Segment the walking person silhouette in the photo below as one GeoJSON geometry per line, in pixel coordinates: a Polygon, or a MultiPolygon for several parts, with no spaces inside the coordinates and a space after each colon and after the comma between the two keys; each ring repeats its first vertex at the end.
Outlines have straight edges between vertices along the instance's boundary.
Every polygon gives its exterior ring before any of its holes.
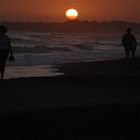
{"type": "Polygon", "coordinates": [[[14,61],[14,56],[13,56],[11,44],[9,36],[6,35],[7,31],[7,28],[5,26],[1,25],[0,26],[0,67],[1,79],[4,79],[5,65],[9,55],[10,53],[9,61],[14,61]]]}
{"type": "Polygon", "coordinates": [[[126,32],[128,32],[123,36],[122,40],[122,44],[124,47],[126,55],[126,58],[130,58],[130,51],[133,59],[134,57],[135,59],[135,53],[137,46],[137,41],[135,37],[132,33],[132,32],[131,28],[127,28],[126,32]]]}

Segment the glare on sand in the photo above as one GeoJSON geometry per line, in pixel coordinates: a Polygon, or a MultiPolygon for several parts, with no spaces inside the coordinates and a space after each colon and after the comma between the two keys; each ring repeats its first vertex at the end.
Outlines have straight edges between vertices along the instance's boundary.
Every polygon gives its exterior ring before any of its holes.
{"type": "Polygon", "coordinates": [[[29,77],[33,77],[48,76],[55,76],[62,75],[62,73],[57,72],[57,69],[52,66],[23,66],[25,67],[21,66],[20,67],[18,66],[8,66],[10,67],[6,67],[5,78],[5,79],[14,78],[29,77]]]}

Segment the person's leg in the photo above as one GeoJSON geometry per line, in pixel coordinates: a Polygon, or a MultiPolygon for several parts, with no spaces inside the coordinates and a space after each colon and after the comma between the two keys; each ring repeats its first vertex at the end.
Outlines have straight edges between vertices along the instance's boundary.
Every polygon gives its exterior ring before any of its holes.
{"type": "Polygon", "coordinates": [[[2,81],[4,79],[4,75],[5,67],[5,63],[2,57],[1,58],[0,63],[0,67],[1,79],[2,81]]]}
{"type": "Polygon", "coordinates": [[[132,57],[133,58],[135,58],[135,51],[131,51],[132,57]]]}
{"type": "Polygon", "coordinates": [[[135,58],[135,49],[133,48],[131,48],[131,52],[132,58],[135,58]]]}
{"type": "Polygon", "coordinates": [[[0,68],[1,80],[2,78],[2,69],[3,57],[3,53],[4,52],[0,51],[0,68]]]}
{"type": "Polygon", "coordinates": [[[2,66],[1,71],[1,80],[5,79],[4,78],[5,66],[2,66]]]}
{"type": "Polygon", "coordinates": [[[129,58],[129,55],[130,53],[128,48],[125,48],[126,59],[127,58],[129,58]]]}
{"type": "Polygon", "coordinates": [[[4,79],[3,78],[2,70],[2,66],[0,64],[0,73],[1,75],[0,80],[4,79]]]}
{"type": "Polygon", "coordinates": [[[4,77],[5,67],[6,61],[8,57],[9,53],[8,51],[1,51],[0,54],[0,66],[1,78],[3,81],[4,77]]]}

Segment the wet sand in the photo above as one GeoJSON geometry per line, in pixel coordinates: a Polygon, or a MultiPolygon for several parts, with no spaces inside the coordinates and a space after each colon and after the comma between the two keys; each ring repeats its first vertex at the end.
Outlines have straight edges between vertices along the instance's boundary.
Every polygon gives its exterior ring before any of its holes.
{"type": "Polygon", "coordinates": [[[63,72],[65,75],[53,77],[36,77],[13,79],[7,80],[0,82],[0,88],[1,92],[0,97],[0,120],[1,136],[3,136],[7,139],[68,139],[111,139],[115,140],[126,139],[139,139],[140,119],[140,58],[133,60],[124,60],[126,59],[95,62],[89,62],[70,64],[58,65],[59,72],[63,72]]]}
{"type": "Polygon", "coordinates": [[[36,77],[40,77],[45,76],[49,77],[49,76],[53,77],[54,76],[63,75],[59,72],[60,73],[55,72],[57,71],[57,68],[53,68],[56,66],[50,65],[39,65],[35,66],[7,66],[6,68],[5,75],[5,79],[18,78],[36,77]]]}

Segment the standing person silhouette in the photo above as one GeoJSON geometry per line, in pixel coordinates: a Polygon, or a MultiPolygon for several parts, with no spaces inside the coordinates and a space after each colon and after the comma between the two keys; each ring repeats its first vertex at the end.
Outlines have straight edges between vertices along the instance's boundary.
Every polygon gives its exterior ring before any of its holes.
{"type": "Polygon", "coordinates": [[[7,32],[7,28],[5,26],[1,25],[0,26],[0,67],[1,79],[4,79],[5,65],[9,55],[10,54],[9,60],[14,61],[14,57],[13,56],[11,44],[10,39],[6,34],[7,32]]]}
{"type": "Polygon", "coordinates": [[[132,33],[132,32],[131,28],[127,28],[126,32],[128,32],[123,36],[122,41],[122,45],[124,46],[126,55],[126,58],[129,58],[130,56],[130,51],[133,59],[134,57],[135,59],[135,53],[137,45],[137,42],[135,37],[132,33]]]}

